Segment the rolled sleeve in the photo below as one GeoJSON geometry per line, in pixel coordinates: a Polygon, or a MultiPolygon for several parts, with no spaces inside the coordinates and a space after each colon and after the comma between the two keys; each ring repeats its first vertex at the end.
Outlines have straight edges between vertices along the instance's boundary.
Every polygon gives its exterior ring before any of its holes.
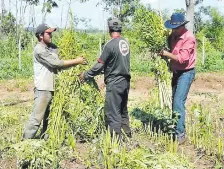
{"type": "Polygon", "coordinates": [[[181,64],[183,64],[189,61],[191,54],[194,52],[195,48],[195,42],[196,44],[195,40],[191,39],[189,39],[185,41],[182,46],[179,50],[180,51],[175,50],[173,54],[177,55],[178,57],[178,62],[181,64]]]}
{"type": "Polygon", "coordinates": [[[41,63],[44,65],[45,65],[51,68],[56,69],[63,68],[64,64],[64,61],[59,59],[57,54],[51,52],[46,50],[38,52],[36,56],[38,57],[36,59],[41,63]]]}

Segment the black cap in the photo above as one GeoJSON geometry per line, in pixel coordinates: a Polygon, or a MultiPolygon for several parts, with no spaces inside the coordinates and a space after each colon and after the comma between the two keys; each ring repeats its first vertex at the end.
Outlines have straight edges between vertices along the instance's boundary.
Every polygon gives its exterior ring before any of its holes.
{"type": "Polygon", "coordinates": [[[51,33],[57,30],[55,29],[57,28],[52,28],[48,26],[49,25],[42,23],[44,24],[40,24],[36,29],[36,34],[35,32],[36,35],[41,34],[45,32],[47,32],[51,33]]]}
{"type": "Polygon", "coordinates": [[[122,24],[120,20],[116,18],[112,19],[108,21],[108,26],[111,31],[117,32],[121,32],[122,30],[122,24]]]}

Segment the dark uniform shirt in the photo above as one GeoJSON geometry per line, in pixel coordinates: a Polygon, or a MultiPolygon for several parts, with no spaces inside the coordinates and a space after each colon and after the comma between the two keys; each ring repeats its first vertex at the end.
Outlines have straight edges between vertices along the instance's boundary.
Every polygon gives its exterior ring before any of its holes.
{"type": "Polygon", "coordinates": [[[105,84],[109,83],[113,81],[119,81],[125,79],[129,81],[131,77],[130,74],[130,50],[128,42],[123,38],[121,37],[117,37],[119,38],[114,38],[107,42],[104,47],[103,51],[98,61],[89,71],[85,72],[85,79],[88,80],[99,74],[103,71],[104,71],[104,78],[105,84]]]}

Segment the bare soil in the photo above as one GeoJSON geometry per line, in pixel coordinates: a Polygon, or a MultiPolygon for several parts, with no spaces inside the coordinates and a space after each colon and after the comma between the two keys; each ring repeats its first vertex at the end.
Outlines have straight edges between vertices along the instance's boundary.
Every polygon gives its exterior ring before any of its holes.
{"type": "MultiPolygon", "coordinates": [[[[192,85],[190,91],[186,105],[187,109],[194,103],[200,103],[208,106],[208,105],[216,109],[218,105],[223,103],[224,99],[224,73],[198,73],[195,80],[192,85]]],[[[22,86],[16,85],[16,80],[10,80],[8,81],[0,82],[0,103],[4,104],[12,102],[32,102],[33,98],[33,83],[31,80],[22,86]]],[[[129,106],[133,106],[145,101],[145,100],[149,99],[149,93],[155,85],[155,80],[151,77],[143,76],[139,76],[132,79],[130,92],[129,95],[129,106]]],[[[194,163],[195,168],[200,169],[214,168],[214,164],[209,157],[205,155],[188,142],[184,142],[186,143],[179,147],[179,153],[183,153],[192,163],[194,163]]],[[[60,167],[67,169],[83,169],[86,167],[80,163],[83,162],[77,161],[63,161],[60,167]]],[[[0,169],[16,168],[15,163],[16,163],[15,159],[1,160],[0,158],[0,169]]],[[[85,157],[88,150],[83,144],[77,143],[77,148],[78,152],[81,156],[85,157]]],[[[101,76],[97,81],[99,86],[102,90],[104,92],[103,80],[101,76]]],[[[223,119],[224,117],[219,117],[223,119]]]]}

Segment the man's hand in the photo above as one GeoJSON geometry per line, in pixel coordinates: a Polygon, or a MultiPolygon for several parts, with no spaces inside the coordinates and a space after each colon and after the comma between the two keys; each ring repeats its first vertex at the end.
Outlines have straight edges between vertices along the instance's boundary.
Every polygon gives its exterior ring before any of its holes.
{"type": "Polygon", "coordinates": [[[85,80],[84,73],[86,72],[82,72],[79,76],[79,78],[82,84],[83,82],[84,84],[85,80]]]}
{"type": "Polygon", "coordinates": [[[160,56],[166,56],[167,52],[168,51],[162,50],[158,53],[160,56]]]}
{"type": "Polygon", "coordinates": [[[161,54],[163,55],[161,56],[169,56],[171,53],[164,50],[163,50],[161,54]]]}
{"type": "Polygon", "coordinates": [[[81,57],[76,58],[77,64],[87,65],[88,63],[87,59],[83,56],[79,56],[81,57]]]}
{"type": "Polygon", "coordinates": [[[65,68],[77,65],[82,64],[83,65],[87,65],[88,63],[87,59],[85,57],[81,56],[75,59],[67,60],[65,60],[63,61],[63,65],[65,68]]]}
{"type": "Polygon", "coordinates": [[[172,60],[178,61],[178,56],[171,53],[165,50],[162,50],[160,53],[161,56],[164,56],[172,60]]]}

